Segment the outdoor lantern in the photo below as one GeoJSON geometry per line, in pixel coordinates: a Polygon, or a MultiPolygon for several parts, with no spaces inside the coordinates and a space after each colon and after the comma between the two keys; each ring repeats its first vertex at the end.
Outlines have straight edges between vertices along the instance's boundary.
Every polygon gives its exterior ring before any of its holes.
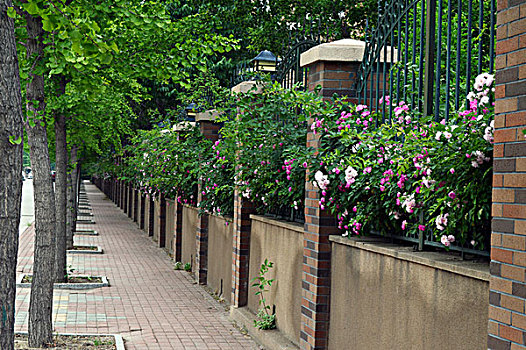
{"type": "Polygon", "coordinates": [[[198,111],[198,109],[197,105],[193,102],[191,103],[185,107],[185,109],[187,120],[189,120],[194,121],[198,111]]]}
{"type": "Polygon", "coordinates": [[[275,72],[278,60],[276,56],[272,52],[265,50],[259,53],[256,57],[251,60],[254,62],[254,70],[262,72],[275,72]]]}

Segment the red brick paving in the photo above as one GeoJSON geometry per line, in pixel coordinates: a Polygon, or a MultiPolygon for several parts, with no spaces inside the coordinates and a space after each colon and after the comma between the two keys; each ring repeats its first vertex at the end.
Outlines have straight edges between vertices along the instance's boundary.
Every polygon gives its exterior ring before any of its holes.
{"type": "MultiPolygon", "coordinates": [[[[230,322],[224,309],[196,284],[186,272],[174,270],[172,261],[162,249],[157,248],[144,232],[94,186],[86,183],[86,189],[96,224],[81,226],[99,231],[99,236],[75,236],[75,243],[100,245],[104,250],[104,255],[70,254],[67,261],[75,269],[75,273],[108,276],[110,287],[83,291],[55,290],[54,322],[56,332],[105,334],[118,333],[123,335],[127,349],[260,349],[252,339],[240,333],[230,322]]],[[[20,238],[18,273],[31,272],[34,229],[30,228],[23,233],[20,238]]],[[[17,294],[16,331],[27,330],[27,311],[29,303],[29,289],[18,289],[17,294]]]]}

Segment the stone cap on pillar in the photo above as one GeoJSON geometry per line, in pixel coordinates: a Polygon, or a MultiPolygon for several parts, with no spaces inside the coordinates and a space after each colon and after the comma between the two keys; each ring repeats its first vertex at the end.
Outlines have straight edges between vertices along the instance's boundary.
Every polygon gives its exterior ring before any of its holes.
{"type": "Polygon", "coordinates": [[[197,113],[195,119],[196,122],[205,121],[215,121],[220,114],[218,110],[214,109],[210,110],[205,110],[207,111],[197,113]]]}
{"type": "Polygon", "coordinates": [[[197,124],[194,122],[184,121],[174,125],[172,129],[174,131],[184,131],[189,129],[195,126],[197,124]]]}
{"type": "Polygon", "coordinates": [[[233,87],[232,87],[231,91],[235,93],[249,93],[247,92],[252,91],[256,94],[260,94],[263,91],[261,82],[255,81],[251,80],[253,81],[245,81],[240,83],[233,87]],[[255,86],[255,90],[252,90],[255,86]]]}
{"type": "MultiPolygon", "coordinates": [[[[366,43],[363,41],[351,39],[343,39],[337,41],[321,44],[314,47],[303,53],[300,58],[300,65],[303,67],[320,61],[333,62],[362,62],[366,43]]],[[[391,52],[391,47],[387,45],[387,57],[390,58],[391,52]]],[[[381,49],[380,56],[380,62],[383,62],[383,55],[384,48],[381,49]]],[[[395,48],[393,54],[395,58],[398,52],[395,48]]]]}

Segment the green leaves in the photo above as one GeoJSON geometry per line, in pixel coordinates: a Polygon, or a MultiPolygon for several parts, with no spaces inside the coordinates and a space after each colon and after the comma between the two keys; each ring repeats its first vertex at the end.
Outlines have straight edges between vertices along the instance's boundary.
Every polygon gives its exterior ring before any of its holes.
{"type": "Polygon", "coordinates": [[[265,259],[260,268],[259,275],[250,281],[254,282],[251,287],[256,288],[255,296],[259,296],[259,305],[262,306],[259,310],[257,315],[258,319],[254,320],[254,326],[259,329],[272,329],[276,327],[275,322],[275,317],[276,315],[270,312],[270,306],[266,304],[266,300],[264,296],[269,290],[275,280],[273,279],[267,279],[265,276],[268,271],[273,267],[273,263],[266,259],[265,259]]]}
{"type": "Polygon", "coordinates": [[[40,10],[36,1],[28,1],[27,3],[23,3],[21,7],[31,15],[38,15],[40,12],[40,10]]]}
{"type": "Polygon", "coordinates": [[[14,8],[15,7],[8,7],[7,10],[7,15],[11,18],[15,18],[16,16],[16,12],[14,8]]]}
{"type": "Polygon", "coordinates": [[[15,136],[11,135],[9,137],[9,141],[10,143],[15,145],[19,145],[21,144],[23,139],[22,138],[20,135],[19,137],[15,139],[15,136]]]}

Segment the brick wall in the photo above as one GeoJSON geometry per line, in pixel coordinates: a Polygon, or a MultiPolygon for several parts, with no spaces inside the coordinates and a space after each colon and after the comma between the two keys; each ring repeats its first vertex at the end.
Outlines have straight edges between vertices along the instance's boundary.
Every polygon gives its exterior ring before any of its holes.
{"type": "MultiPolygon", "coordinates": [[[[305,213],[302,285],[303,292],[300,340],[301,349],[326,349],[328,345],[329,315],[331,275],[331,244],[328,237],[332,234],[339,234],[336,221],[333,216],[328,212],[320,210],[319,201],[321,193],[318,188],[313,186],[312,181],[307,173],[305,200],[305,213]]],[[[321,86],[320,94],[325,98],[330,98],[334,93],[354,97],[355,93],[352,89],[356,70],[359,64],[355,62],[328,62],[320,61],[309,64],[309,90],[314,91],[317,86],[321,86]]],[[[307,136],[307,146],[317,149],[319,145],[319,136],[309,132],[307,136]]]]}
{"type": "Polygon", "coordinates": [[[354,84],[356,77],[356,73],[360,64],[359,62],[327,62],[321,61],[309,66],[309,91],[313,91],[318,85],[321,86],[320,95],[326,98],[330,98],[336,93],[340,95],[355,96],[354,84]]]}
{"type": "MultiPolygon", "coordinates": [[[[196,242],[195,267],[196,265],[196,280],[201,284],[207,284],[208,258],[208,237],[209,217],[209,213],[204,213],[199,216],[197,223],[196,242]]],[[[220,125],[211,121],[206,121],[204,120],[199,122],[200,131],[204,138],[214,142],[218,140],[219,136],[220,125]]],[[[204,193],[201,180],[198,186],[198,204],[204,199],[204,193]]]]}
{"type": "Polygon", "coordinates": [[[183,219],[182,218],[183,204],[175,200],[175,206],[174,213],[175,211],[174,223],[174,227],[173,252],[174,261],[178,262],[182,261],[182,223],[183,219]]]}
{"type": "MultiPolygon", "coordinates": [[[[252,202],[241,196],[241,195],[236,185],[234,193],[234,213],[233,222],[232,272],[232,280],[231,305],[236,308],[246,306],[248,301],[249,283],[249,263],[251,232],[251,220],[250,215],[255,213],[255,208],[252,202]]],[[[254,86],[255,82],[243,82],[232,88],[233,92],[245,92],[251,90],[254,86]]],[[[258,94],[262,91],[258,89],[254,93],[258,94]]]]}
{"type": "Polygon", "coordinates": [[[250,245],[251,223],[250,214],[256,213],[253,203],[247,200],[241,196],[236,187],[234,197],[233,239],[232,278],[232,289],[231,302],[234,307],[241,307],[247,305],[249,285],[249,261],[250,245]]]}
{"type": "Polygon", "coordinates": [[[492,221],[490,299],[488,333],[488,349],[524,349],[526,344],[526,316],[525,309],[526,287],[526,143],[522,130],[526,128],[526,0],[498,0],[496,58],[496,77],[495,134],[492,221]]]}

